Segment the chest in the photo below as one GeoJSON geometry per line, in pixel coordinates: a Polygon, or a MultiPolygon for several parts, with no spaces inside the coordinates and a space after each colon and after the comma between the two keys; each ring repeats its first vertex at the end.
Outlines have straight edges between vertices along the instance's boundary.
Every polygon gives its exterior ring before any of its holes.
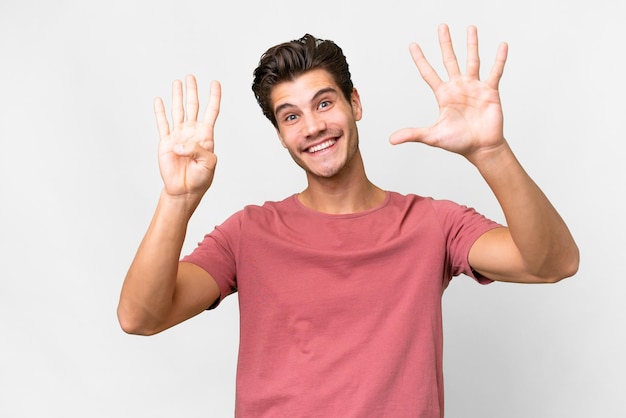
{"type": "Polygon", "coordinates": [[[242,303],[261,307],[256,313],[273,310],[319,312],[319,315],[348,315],[347,311],[364,312],[379,304],[408,299],[439,301],[445,284],[445,244],[438,229],[429,224],[418,224],[411,227],[381,223],[377,225],[364,225],[357,222],[338,222],[314,225],[269,227],[242,235],[246,243],[238,257],[237,278],[239,297],[242,303]]]}

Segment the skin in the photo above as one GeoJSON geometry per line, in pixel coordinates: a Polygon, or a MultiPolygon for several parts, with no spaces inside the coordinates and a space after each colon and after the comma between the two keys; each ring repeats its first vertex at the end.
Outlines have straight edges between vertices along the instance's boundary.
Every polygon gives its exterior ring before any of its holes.
{"type": "Polygon", "coordinates": [[[410,45],[410,52],[421,75],[434,92],[440,109],[440,116],[434,125],[426,128],[411,128],[400,130],[390,137],[390,143],[419,142],[462,155],[477,168],[497,198],[503,210],[509,228],[494,229],[480,237],[471,248],[469,255],[469,263],[476,271],[494,280],[524,283],[553,283],[576,273],[579,262],[578,249],[565,223],[546,197],[524,170],[512,152],[503,134],[503,117],[498,88],[508,53],[508,44],[502,43],[498,49],[495,62],[487,79],[483,82],[479,78],[480,62],[478,52],[478,40],[476,27],[470,26],[467,31],[467,53],[466,74],[461,74],[452,45],[448,27],[442,24],[439,28],[439,38],[443,61],[450,80],[444,82],[430,65],[417,44],[410,45]]]}
{"type": "MultiPolygon", "coordinates": [[[[390,136],[390,143],[419,142],[462,155],[477,168],[497,198],[505,215],[508,227],[497,228],[482,235],[471,248],[468,261],[476,271],[494,280],[524,283],[553,283],[576,273],[579,261],[578,249],[567,227],[555,209],[518,162],[503,135],[503,119],[498,89],[509,47],[501,43],[489,76],[483,82],[479,78],[478,38],[475,26],[468,28],[466,74],[461,73],[451,42],[448,27],[442,24],[439,28],[439,40],[448,81],[442,80],[428,62],[417,44],[410,45],[410,53],[422,77],[434,92],[440,111],[439,119],[430,127],[401,129],[390,136]]],[[[123,329],[130,333],[148,335],[162,331],[203,311],[217,300],[219,292],[216,282],[208,273],[197,266],[179,261],[189,219],[212,182],[217,160],[213,150],[213,130],[219,111],[221,88],[217,81],[211,84],[208,106],[202,120],[198,120],[199,104],[195,77],[186,76],[186,105],[180,80],[173,83],[172,126],[168,122],[162,100],[157,97],[154,106],[159,136],[159,163],[164,185],[153,219],[130,267],[123,285],[118,308],[118,318],[123,329]]],[[[357,91],[347,100],[324,70],[313,70],[292,81],[276,85],[271,96],[278,123],[277,134],[282,144],[306,173],[308,186],[298,197],[305,206],[327,213],[350,213],[369,209],[382,203],[385,193],[367,179],[358,145],[357,121],[362,117],[361,101],[357,91]],[[310,152],[315,145],[324,150],[310,152]]]]}
{"type": "Polygon", "coordinates": [[[292,81],[279,84],[273,89],[271,96],[277,120],[277,134],[282,144],[288,151],[294,160],[306,173],[308,187],[297,196],[304,205],[318,211],[336,214],[358,212],[379,205],[385,199],[385,192],[375,186],[367,179],[358,145],[358,133],[356,122],[361,119],[362,109],[359,94],[355,88],[348,102],[329,73],[324,70],[312,70],[292,81]]]}

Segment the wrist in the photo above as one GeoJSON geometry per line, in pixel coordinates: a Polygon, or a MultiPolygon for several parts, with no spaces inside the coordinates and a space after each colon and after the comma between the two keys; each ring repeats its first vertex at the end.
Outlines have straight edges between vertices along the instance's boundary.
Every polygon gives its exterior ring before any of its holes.
{"type": "Polygon", "coordinates": [[[467,160],[477,167],[479,171],[488,170],[495,167],[501,167],[511,161],[516,159],[511,149],[504,138],[496,145],[475,150],[474,152],[466,156],[467,160]]]}
{"type": "Polygon", "coordinates": [[[192,194],[174,195],[169,195],[164,188],[160,195],[158,205],[161,211],[167,212],[170,216],[177,217],[182,216],[188,220],[191,216],[199,204],[202,198],[202,196],[192,194]]]}

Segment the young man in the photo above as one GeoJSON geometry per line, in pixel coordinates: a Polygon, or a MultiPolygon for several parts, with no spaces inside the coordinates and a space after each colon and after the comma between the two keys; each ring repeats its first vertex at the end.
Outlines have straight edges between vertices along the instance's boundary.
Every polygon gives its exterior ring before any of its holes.
{"type": "Polygon", "coordinates": [[[578,267],[578,249],[563,220],[518,162],[504,139],[498,85],[507,56],[507,44],[502,44],[488,80],[480,82],[476,28],[468,28],[466,75],[460,72],[446,25],[439,28],[440,44],[449,81],[443,82],[414,43],[410,52],[422,76],[435,93],[441,113],[436,124],[428,128],[398,130],[391,138],[393,145],[413,140],[463,155],[484,177],[503,209],[508,226],[500,226],[468,208],[449,202],[381,190],[367,179],[359,149],[357,124],[362,112],[358,91],[353,88],[344,54],[334,43],[309,36],[268,49],[255,72],[253,91],[263,111],[276,128],[280,141],[307,175],[307,189],[282,201],[246,207],[207,235],[194,252],[179,261],[188,221],[213,179],[216,157],[213,153],[213,128],[219,111],[220,85],[214,81],[204,119],[198,122],[198,98],[195,78],[187,76],[185,107],[181,81],[173,82],[173,126],[169,125],[162,100],[154,101],[160,139],[159,162],[164,185],[153,220],[124,281],[118,311],[121,326],[127,333],[155,334],[218,304],[225,296],[238,291],[241,318],[240,346],[237,376],[236,415],[244,417],[309,416],[338,417],[440,417],[443,409],[441,295],[452,277],[463,273],[484,284],[494,280],[529,283],[554,282],[574,274],[578,267]]]}

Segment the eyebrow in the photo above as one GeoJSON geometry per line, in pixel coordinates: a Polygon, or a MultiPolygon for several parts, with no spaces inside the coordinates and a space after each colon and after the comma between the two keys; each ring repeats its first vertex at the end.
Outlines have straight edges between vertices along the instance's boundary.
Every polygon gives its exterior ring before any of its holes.
{"type": "MultiPolygon", "coordinates": [[[[322,89],[321,89],[314,94],[310,101],[310,102],[314,102],[321,96],[328,93],[333,93],[337,94],[337,90],[335,88],[331,87],[327,87],[322,89]]],[[[283,110],[287,108],[298,107],[290,103],[284,103],[275,108],[274,113],[276,115],[283,110]]]]}

